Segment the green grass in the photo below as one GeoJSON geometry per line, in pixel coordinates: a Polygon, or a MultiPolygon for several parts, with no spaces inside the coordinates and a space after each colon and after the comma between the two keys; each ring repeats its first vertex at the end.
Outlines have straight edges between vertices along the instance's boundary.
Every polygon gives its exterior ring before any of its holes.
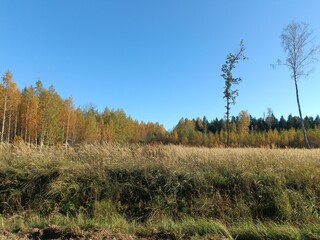
{"type": "Polygon", "coordinates": [[[212,149],[175,146],[119,145],[86,145],[71,149],[67,152],[62,149],[52,147],[40,150],[33,146],[1,144],[0,152],[0,229],[16,233],[29,231],[34,228],[44,229],[53,226],[63,232],[74,232],[80,234],[96,229],[106,229],[113,233],[129,234],[139,236],[150,236],[166,234],[182,238],[254,239],[320,239],[320,150],[234,149],[212,149]]]}

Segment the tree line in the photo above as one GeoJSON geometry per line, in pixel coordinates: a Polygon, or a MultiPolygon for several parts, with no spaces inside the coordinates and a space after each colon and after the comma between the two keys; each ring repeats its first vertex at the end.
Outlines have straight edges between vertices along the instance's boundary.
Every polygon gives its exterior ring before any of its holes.
{"type": "Polygon", "coordinates": [[[66,148],[70,144],[106,142],[117,142],[121,143],[130,142],[151,142],[155,139],[161,139],[166,135],[166,131],[164,127],[157,123],[149,123],[139,122],[126,115],[123,110],[111,110],[107,108],[101,113],[97,111],[94,107],[75,108],[72,98],[62,99],[53,86],[45,88],[40,80],[36,82],[35,86],[24,87],[20,92],[11,72],[7,71],[3,76],[0,86],[0,98],[1,142],[6,142],[23,141],[27,143],[39,145],[41,147],[44,145],[50,145],[65,144],[66,148]]]}
{"type": "MultiPolygon", "coordinates": [[[[215,119],[209,122],[206,117],[193,119],[190,120],[185,118],[181,119],[178,124],[174,129],[172,135],[172,140],[177,143],[196,146],[219,147],[227,146],[234,147],[268,147],[285,148],[287,147],[300,148],[304,147],[304,136],[300,122],[300,117],[290,115],[286,118],[281,115],[280,119],[276,118],[269,108],[267,116],[258,118],[253,117],[246,111],[241,111],[238,116],[232,116],[229,121],[229,131],[227,127],[227,122],[225,118],[215,119]]],[[[316,118],[306,116],[304,120],[306,131],[311,147],[320,147],[320,118],[317,114],[316,118]]]]}
{"type": "MultiPolygon", "coordinates": [[[[193,119],[182,118],[172,131],[167,131],[162,124],[140,122],[131,118],[122,110],[111,110],[106,108],[101,113],[93,107],[76,108],[71,97],[64,100],[56,91],[54,87],[45,88],[39,79],[34,86],[25,87],[20,92],[11,72],[7,71],[3,76],[0,86],[0,106],[1,142],[9,142],[22,141],[29,144],[35,144],[41,147],[45,145],[74,145],[84,143],[102,143],[106,142],[129,143],[146,143],[179,144],[197,146],[217,147],[224,146],[229,138],[229,145],[235,147],[304,147],[304,142],[299,117],[290,115],[286,119],[282,116],[278,120],[269,108],[265,117],[255,118],[245,111],[240,112],[238,116],[233,116],[228,120],[229,130],[227,128],[227,122],[226,118],[216,119],[209,122],[206,117],[193,119]]],[[[304,118],[305,127],[312,147],[320,147],[320,116],[304,118]]]]}

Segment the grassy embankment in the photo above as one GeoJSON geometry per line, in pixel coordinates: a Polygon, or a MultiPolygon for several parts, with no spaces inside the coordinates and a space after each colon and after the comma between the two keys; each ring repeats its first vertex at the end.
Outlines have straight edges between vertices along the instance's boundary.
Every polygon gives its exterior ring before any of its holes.
{"type": "Polygon", "coordinates": [[[36,239],[36,235],[45,239],[43,230],[51,229],[52,237],[75,237],[94,235],[94,231],[103,229],[109,233],[123,236],[173,239],[177,238],[242,239],[320,239],[320,150],[222,149],[195,148],[176,146],[102,145],[96,146],[86,145],[66,152],[62,149],[46,148],[41,152],[31,147],[6,145],[0,145],[0,234],[14,233],[21,237],[28,233],[36,239]]]}

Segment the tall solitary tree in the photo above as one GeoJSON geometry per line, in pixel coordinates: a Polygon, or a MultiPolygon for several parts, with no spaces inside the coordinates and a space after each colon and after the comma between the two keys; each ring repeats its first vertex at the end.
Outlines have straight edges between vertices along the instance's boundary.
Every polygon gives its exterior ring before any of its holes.
{"type": "Polygon", "coordinates": [[[306,77],[310,72],[310,65],[317,61],[317,56],[319,53],[319,45],[314,45],[313,31],[309,29],[308,25],[304,23],[298,23],[293,21],[284,28],[281,37],[281,44],[286,54],[286,57],[284,61],[278,60],[277,65],[283,65],[288,67],[291,73],[291,77],[294,81],[296,94],[296,98],[299,112],[301,127],[304,135],[304,139],[306,147],[310,148],[310,145],[307,136],[305,128],[300,104],[298,86],[298,82],[301,77],[306,77]]]}
{"type": "Polygon", "coordinates": [[[240,45],[240,49],[235,53],[230,53],[227,57],[225,64],[223,64],[221,69],[222,71],[221,77],[225,80],[225,85],[223,95],[224,93],[224,97],[226,100],[226,106],[225,104],[226,110],[226,120],[227,134],[227,138],[226,147],[230,146],[230,113],[231,105],[234,105],[235,103],[236,98],[239,94],[237,89],[232,89],[233,85],[237,85],[241,82],[241,78],[240,77],[236,78],[233,76],[232,72],[240,60],[246,60],[247,58],[244,54],[245,47],[243,42],[241,39],[240,45]]]}

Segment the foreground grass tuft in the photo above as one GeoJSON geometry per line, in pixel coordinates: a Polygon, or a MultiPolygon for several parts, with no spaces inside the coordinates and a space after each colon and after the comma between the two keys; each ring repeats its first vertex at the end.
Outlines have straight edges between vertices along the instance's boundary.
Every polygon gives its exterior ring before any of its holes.
{"type": "Polygon", "coordinates": [[[71,149],[47,148],[40,150],[33,146],[0,144],[0,228],[15,233],[23,232],[35,228],[43,229],[54,226],[64,233],[73,232],[81,235],[94,229],[107,229],[111,232],[145,236],[157,234],[169,234],[176,237],[197,238],[209,237],[228,239],[319,239],[320,211],[320,150],[234,149],[214,149],[173,146],[119,145],[86,145],[71,149]]]}

